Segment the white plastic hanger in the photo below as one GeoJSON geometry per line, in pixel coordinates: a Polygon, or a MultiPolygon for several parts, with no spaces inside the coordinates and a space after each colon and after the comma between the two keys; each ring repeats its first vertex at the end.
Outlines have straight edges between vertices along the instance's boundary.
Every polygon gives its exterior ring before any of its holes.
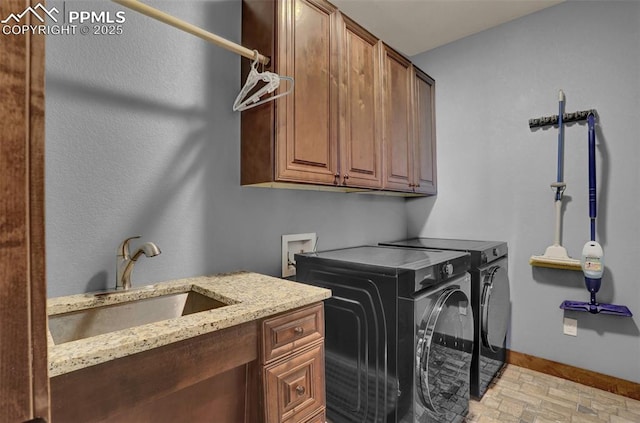
{"type": "Polygon", "coordinates": [[[245,83],[235,100],[233,106],[233,111],[242,111],[265,103],[286,95],[292,92],[294,87],[294,78],[286,76],[281,76],[272,72],[258,72],[257,65],[258,50],[254,50],[256,57],[253,61],[245,83]],[[260,99],[263,95],[273,93],[279,86],[282,79],[289,81],[289,89],[282,93],[262,99],[260,99]],[[266,84],[249,97],[245,98],[252,89],[261,81],[266,84]]]}

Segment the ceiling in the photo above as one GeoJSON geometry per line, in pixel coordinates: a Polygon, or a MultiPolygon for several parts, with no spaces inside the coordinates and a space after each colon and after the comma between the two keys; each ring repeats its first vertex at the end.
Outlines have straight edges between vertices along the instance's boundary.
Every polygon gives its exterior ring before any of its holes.
{"type": "Polygon", "coordinates": [[[330,0],[340,10],[388,44],[406,55],[411,56],[423,52],[540,10],[560,3],[565,0],[330,0]]]}

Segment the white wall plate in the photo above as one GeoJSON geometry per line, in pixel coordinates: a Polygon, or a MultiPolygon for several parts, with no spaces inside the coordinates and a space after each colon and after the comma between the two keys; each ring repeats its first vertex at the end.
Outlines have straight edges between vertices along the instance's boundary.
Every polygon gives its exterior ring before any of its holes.
{"type": "Polygon", "coordinates": [[[282,253],[281,257],[282,259],[281,263],[282,267],[282,277],[288,277],[296,275],[295,260],[294,256],[296,253],[309,252],[314,250],[316,243],[316,233],[305,233],[303,234],[296,234],[282,235],[282,253]]]}

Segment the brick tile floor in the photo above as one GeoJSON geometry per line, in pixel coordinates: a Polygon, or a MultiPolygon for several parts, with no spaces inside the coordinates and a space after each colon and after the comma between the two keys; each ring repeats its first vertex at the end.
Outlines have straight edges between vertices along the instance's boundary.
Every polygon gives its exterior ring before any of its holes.
{"type": "Polygon", "coordinates": [[[472,399],[466,419],[466,423],[544,423],[557,422],[580,423],[584,422],[633,423],[640,423],[640,401],[635,400],[545,374],[512,365],[508,365],[499,379],[495,380],[480,402],[472,399]]]}

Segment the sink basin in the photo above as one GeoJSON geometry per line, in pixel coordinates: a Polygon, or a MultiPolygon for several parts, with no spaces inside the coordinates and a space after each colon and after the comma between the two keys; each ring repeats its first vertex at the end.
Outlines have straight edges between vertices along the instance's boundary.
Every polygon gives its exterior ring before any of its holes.
{"type": "MultiPolygon", "coordinates": [[[[194,291],[190,290],[185,292],[168,294],[159,296],[106,305],[101,305],[76,311],[49,316],[49,330],[55,344],[59,344],[160,321],[227,306],[227,304],[194,291]]],[[[119,295],[117,292],[104,295],[119,295]]]]}

